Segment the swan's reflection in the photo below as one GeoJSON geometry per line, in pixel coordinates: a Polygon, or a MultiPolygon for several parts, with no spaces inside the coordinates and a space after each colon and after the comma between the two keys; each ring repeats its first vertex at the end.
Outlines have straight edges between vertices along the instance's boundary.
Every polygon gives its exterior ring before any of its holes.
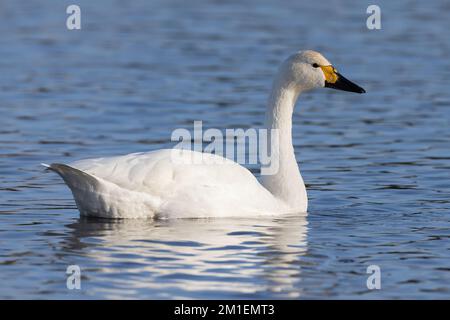
{"type": "Polygon", "coordinates": [[[302,295],[298,285],[301,277],[301,268],[298,262],[306,251],[307,222],[305,217],[283,216],[284,217],[257,219],[190,219],[162,221],[153,221],[133,220],[119,221],[97,220],[81,218],[75,223],[68,225],[70,232],[63,245],[64,253],[81,255],[88,266],[96,270],[90,273],[91,288],[101,290],[103,280],[120,283],[120,287],[110,283],[104,297],[122,298],[123,288],[145,297],[154,298],[221,298],[233,297],[251,298],[278,297],[295,298],[302,295]]]}

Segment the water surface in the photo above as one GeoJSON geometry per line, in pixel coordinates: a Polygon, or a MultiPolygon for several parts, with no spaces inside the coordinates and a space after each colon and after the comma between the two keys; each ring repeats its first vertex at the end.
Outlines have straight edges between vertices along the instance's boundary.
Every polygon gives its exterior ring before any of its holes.
{"type": "Polygon", "coordinates": [[[313,299],[450,298],[450,94],[449,4],[445,1],[377,1],[382,10],[382,31],[366,29],[366,8],[371,3],[364,1],[317,1],[307,4],[302,1],[191,1],[188,7],[184,1],[77,1],[82,10],[82,31],[68,31],[65,26],[67,3],[59,1],[6,1],[0,4],[0,221],[0,298],[76,299],[83,298],[266,298],[313,299]],[[56,175],[43,172],[40,162],[70,162],[77,159],[152,150],[173,145],[169,137],[174,128],[192,129],[193,120],[203,120],[205,128],[261,127],[268,91],[277,66],[289,53],[308,48],[322,51],[339,71],[368,90],[366,96],[327,90],[302,95],[294,117],[294,144],[310,199],[309,217],[289,216],[259,219],[218,219],[167,221],[112,221],[80,219],[69,190],[56,175]],[[82,290],[67,290],[65,268],[75,264],[82,269],[82,290]],[[367,290],[367,266],[379,265],[382,273],[382,290],[367,290]]]}

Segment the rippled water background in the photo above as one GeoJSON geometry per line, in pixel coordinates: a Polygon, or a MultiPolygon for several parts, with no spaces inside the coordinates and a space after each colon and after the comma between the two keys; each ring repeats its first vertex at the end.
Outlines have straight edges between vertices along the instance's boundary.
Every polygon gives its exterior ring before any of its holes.
{"type": "Polygon", "coordinates": [[[366,8],[372,2],[360,1],[227,1],[161,1],[8,1],[0,2],[0,298],[226,298],[347,298],[368,299],[391,298],[450,298],[450,46],[449,1],[377,1],[382,11],[382,30],[373,31],[366,29],[366,8]],[[302,95],[294,119],[295,150],[309,191],[310,207],[308,219],[293,216],[268,219],[234,219],[118,222],[80,219],[71,194],[56,175],[43,172],[40,163],[152,150],[173,145],[169,134],[178,127],[192,129],[193,120],[203,120],[205,127],[226,128],[260,126],[271,81],[278,64],[290,53],[305,48],[320,50],[347,76],[367,89],[366,96],[326,90],[302,95]],[[65,27],[65,7],[74,2],[82,7],[82,31],[68,31],[65,27]],[[82,290],[66,290],[66,266],[78,264],[82,271],[82,290]],[[368,291],[366,267],[379,264],[382,274],[382,290],[368,291]]]}

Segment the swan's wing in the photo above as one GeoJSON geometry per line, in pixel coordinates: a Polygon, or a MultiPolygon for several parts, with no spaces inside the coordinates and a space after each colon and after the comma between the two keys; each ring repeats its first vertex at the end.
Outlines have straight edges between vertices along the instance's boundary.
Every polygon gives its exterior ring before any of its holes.
{"type": "Polygon", "coordinates": [[[249,180],[256,181],[253,175],[245,168],[230,160],[211,154],[195,152],[187,150],[164,149],[145,153],[136,153],[115,157],[88,159],[75,162],[69,165],[82,171],[104,179],[126,189],[163,195],[179,186],[185,188],[199,186],[211,186],[245,183],[249,180]]]}
{"type": "Polygon", "coordinates": [[[118,157],[103,158],[86,160],[75,162],[71,166],[112,183],[124,189],[148,194],[158,198],[161,204],[158,212],[159,216],[182,217],[208,217],[213,211],[215,216],[225,216],[236,215],[238,211],[244,214],[268,213],[279,210],[278,203],[270,193],[257,180],[249,170],[230,160],[211,154],[206,154],[184,150],[168,149],[144,153],[136,153],[118,157]]]}

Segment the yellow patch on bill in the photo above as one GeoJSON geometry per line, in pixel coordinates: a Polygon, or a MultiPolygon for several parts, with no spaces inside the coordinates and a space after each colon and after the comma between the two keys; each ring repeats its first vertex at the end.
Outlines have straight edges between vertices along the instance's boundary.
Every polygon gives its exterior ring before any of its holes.
{"type": "Polygon", "coordinates": [[[326,81],[329,83],[335,83],[338,79],[337,71],[336,70],[332,65],[327,65],[329,66],[320,66],[325,76],[326,81]]]}

